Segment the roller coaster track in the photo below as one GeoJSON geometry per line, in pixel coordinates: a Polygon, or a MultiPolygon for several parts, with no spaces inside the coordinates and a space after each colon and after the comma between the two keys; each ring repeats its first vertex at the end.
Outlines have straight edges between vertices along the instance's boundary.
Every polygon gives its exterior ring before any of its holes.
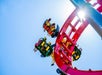
{"type": "MultiPolygon", "coordinates": [[[[54,49],[54,55],[55,61],[58,66],[62,71],[68,75],[102,75],[102,70],[95,71],[91,70],[79,70],[76,68],[72,66],[72,61],[73,63],[72,57],[72,53],[77,42],[77,41],[81,35],[82,33],[88,25],[89,24],[90,24],[87,19],[81,21],[78,16],[77,14],[78,10],[78,8],[76,8],[67,19],[62,27],[58,36],[56,40],[56,45],[54,49]],[[65,36],[67,38],[67,42],[70,42],[71,44],[70,46],[66,46],[62,41],[65,36]]],[[[95,9],[100,13],[102,13],[102,0],[97,0],[97,3],[92,4],[93,8],[95,9]],[[101,5],[97,8],[94,7],[98,4],[99,4],[101,5]]],[[[91,0],[87,0],[87,1],[89,4],[91,0]]]]}

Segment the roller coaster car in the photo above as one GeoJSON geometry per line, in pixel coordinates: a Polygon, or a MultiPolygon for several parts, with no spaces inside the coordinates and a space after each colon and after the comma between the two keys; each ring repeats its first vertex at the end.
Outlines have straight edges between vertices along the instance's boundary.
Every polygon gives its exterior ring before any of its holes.
{"type": "Polygon", "coordinates": [[[51,23],[50,24],[51,18],[50,18],[46,20],[43,25],[44,31],[46,30],[47,31],[50,29],[51,23]]]}
{"type": "Polygon", "coordinates": [[[65,73],[58,68],[57,67],[56,72],[61,75],[67,75],[65,73]]]}
{"type": "Polygon", "coordinates": [[[52,38],[57,36],[59,32],[59,26],[57,25],[56,29],[55,27],[55,23],[51,24],[51,22],[50,24],[51,18],[50,18],[46,20],[43,25],[44,31],[48,31],[47,32],[52,38]]]}
{"type": "Polygon", "coordinates": [[[69,43],[67,37],[64,37],[61,42],[67,47],[71,46],[72,44],[70,41],[69,43]]]}
{"type": "Polygon", "coordinates": [[[46,43],[46,38],[43,38],[39,39],[38,43],[35,44],[35,48],[40,51],[41,55],[41,57],[45,57],[50,56],[53,50],[52,45],[51,47],[51,43],[46,43]]]}
{"type": "Polygon", "coordinates": [[[76,45],[72,54],[73,60],[74,61],[75,61],[79,59],[81,55],[81,49],[78,49],[78,47],[76,45]]]}

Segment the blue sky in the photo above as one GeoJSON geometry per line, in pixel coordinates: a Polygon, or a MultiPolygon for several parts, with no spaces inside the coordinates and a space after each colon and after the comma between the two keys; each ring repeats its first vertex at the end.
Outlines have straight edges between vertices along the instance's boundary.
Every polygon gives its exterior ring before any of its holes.
{"type": "MultiPolygon", "coordinates": [[[[40,37],[48,36],[47,37],[49,42],[50,40],[53,44],[55,41],[55,39],[50,38],[45,31],[44,33],[43,30],[42,25],[44,21],[44,20],[50,17],[52,18],[52,22],[54,22],[60,26],[61,27],[62,26],[64,22],[70,14],[73,11],[74,7],[68,0],[27,0],[0,0],[0,75],[42,75],[57,75],[57,73],[55,71],[57,67],[56,65],[52,67],[50,66],[51,62],[51,58],[41,58],[39,52],[34,53],[33,51],[34,45],[40,37]]],[[[81,36],[78,41],[78,43],[82,49],[83,49],[81,58],[77,61],[72,64],[80,69],[88,69],[90,68],[95,70],[101,69],[102,71],[102,60],[101,56],[102,50],[101,52],[102,46],[102,41],[100,36],[95,32],[93,28],[89,25],[85,30],[81,36]]]]}

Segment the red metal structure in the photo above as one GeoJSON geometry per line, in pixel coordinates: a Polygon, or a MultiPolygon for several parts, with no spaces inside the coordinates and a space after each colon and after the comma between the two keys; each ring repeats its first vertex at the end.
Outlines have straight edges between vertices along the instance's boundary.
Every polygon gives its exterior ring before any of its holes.
{"type": "MultiPolygon", "coordinates": [[[[73,60],[72,59],[72,53],[76,44],[77,41],[84,30],[88,25],[90,23],[86,20],[84,20],[80,21],[79,17],[77,15],[78,9],[76,8],[68,18],[65,22],[59,33],[59,35],[57,37],[56,41],[56,45],[54,49],[54,55],[55,61],[58,66],[62,71],[68,75],[102,75],[102,70],[98,71],[94,71],[90,70],[86,71],[78,70],[78,69],[73,67],[72,64],[73,60]],[[65,45],[67,44],[62,42],[62,41],[65,37],[67,40],[66,42],[68,42],[72,44],[67,46],[65,45]]],[[[97,0],[97,3],[92,4],[94,8],[97,4],[101,4],[100,5],[97,9],[98,12],[102,13],[102,0],[97,0]]],[[[88,0],[86,1],[90,3],[91,0],[88,0]]]]}

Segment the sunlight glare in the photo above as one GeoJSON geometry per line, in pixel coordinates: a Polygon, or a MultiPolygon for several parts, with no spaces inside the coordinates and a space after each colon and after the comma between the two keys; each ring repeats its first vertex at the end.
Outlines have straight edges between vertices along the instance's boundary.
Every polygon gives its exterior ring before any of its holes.
{"type": "Polygon", "coordinates": [[[85,12],[81,10],[78,12],[78,18],[79,16],[80,20],[85,20],[85,12]]]}

